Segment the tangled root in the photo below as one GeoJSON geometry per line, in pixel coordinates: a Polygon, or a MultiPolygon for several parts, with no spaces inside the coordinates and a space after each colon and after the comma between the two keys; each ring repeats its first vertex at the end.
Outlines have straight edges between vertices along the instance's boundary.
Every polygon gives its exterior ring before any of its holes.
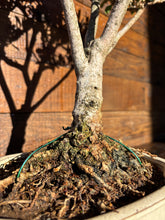
{"type": "MultiPolygon", "coordinates": [[[[151,164],[141,158],[142,167],[135,157],[128,151],[118,144],[108,140],[105,136],[101,134],[96,138],[91,138],[92,134],[87,132],[83,133],[76,130],[68,133],[63,137],[35,155],[28,161],[23,170],[17,183],[8,185],[6,192],[1,190],[0,211],[0,216],[7,217],[13,217],[23,219],[66,219],[79,219],[80,216],[84,216],[90,213],[98,214],[115,209],[114,203],[121,197],[129,193],[144,196],[144,192],[138,189],[151,180],[153,171],[151,164]]],[[[13,172],[11,176],[14,178],[17,172],[13,172]]]]}

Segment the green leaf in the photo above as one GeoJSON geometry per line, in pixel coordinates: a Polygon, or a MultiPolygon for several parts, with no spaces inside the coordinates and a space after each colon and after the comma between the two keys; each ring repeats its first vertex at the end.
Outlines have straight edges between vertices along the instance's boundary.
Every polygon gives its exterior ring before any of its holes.
{"type": "Polygon", "coordinates": [[[112,5],[110,5],[105,8],[105,13],[107,14],[111,11],[112,5]]]}

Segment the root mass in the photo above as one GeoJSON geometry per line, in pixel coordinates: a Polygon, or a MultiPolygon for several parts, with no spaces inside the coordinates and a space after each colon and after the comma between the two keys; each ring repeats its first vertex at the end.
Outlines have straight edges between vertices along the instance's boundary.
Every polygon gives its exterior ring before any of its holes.
{"type": "MultiPolygon", "coordinates": [[[[1,190],[0,209],[0,216],[5,217],[12,217],[22,219],[82,219],[91,215],[96,215],[110,210],[114,210],[117,206],[119,199],[127,195],[131,195],[144,196],[144,192],[141,187],[149,183],[155,185],[152,181],[153,173],[153,169],[150,163],[141,158],[142,167],[133,154],[119,144],[109,140],[106,136],[100,133],[97,137],[92,137],[93,134],[88,130],[84,132],[76,130],[67,133],[57,141],[51,144],[37,153],[25,164],[17,183],[9,182],[4,190],[4,183],[8,177],[1,181],[3,186],[1,190]]],[[[18,171],[18,168],[10,174],[10,179],[14,179],[18,171]]],[[[138,156],[142,156],[137,152],[138,156]]]]}

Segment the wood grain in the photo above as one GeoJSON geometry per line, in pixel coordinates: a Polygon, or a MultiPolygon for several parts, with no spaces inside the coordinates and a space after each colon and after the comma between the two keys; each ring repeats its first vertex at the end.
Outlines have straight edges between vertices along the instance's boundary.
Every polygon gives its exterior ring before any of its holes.
{"type": "MultiPolygon", "coordinates": [[[[44,27],[42,22],[37,22],[31,26],[23,26],[23,21],[24,17],[20,11],[12,11],[10,14],[3,6],[0,10],[0,42],[1,48],[0,52],[1,58],[1,70],[0,75],[1,79],[0,96],[0,156],[5,154],[10,140],[13,127],[12,120],[15,125],[25,128],[25,142],[22,148],[23,151],[30,151],[63,133],[62,126],[66,127],[70,125],[72,121],[72,115],[76,86],[76,79],[74,71],[70,71],[70,66],[71,62],[70,58],[68,40],[64,21],[58,30],[59,19],[57,12],[61,15],[60,6],[55,4],[52,0],[45,2],[45,7],[50,12],[48,19],[49,23],[44,27]],[[27,30],[14,36],[11,32],[10,24],[15,25],[18,29],[23,27],[27,30]],[[25,75],[29,77],[29,84],[26,82],[25,75]],[[12,36],[12,42],[6,40],[12,36]],[[49,41],[45,42],[46,36],[49,37],[49,41]],[[49,47],[42,46],[47,43],[49,47]]],[[[103,96],[104,99],[102,108],[104,132],[108,135],[122,140],[129,145],[142,145],[153,141],[156,136],[159,140],[165,136],[165,121],[164,117],[165,107],[164,103],[165,91],[165,64],[164,60],[165,54],[164,40],[165,36],[163,4],[162,6],[150,7],[144,13],[141,17],[132,27],[120,40],[117,46],[107,58],[104,65],[103,96]]],[[[75,2],[83,37],[86,24],[89,19],[90,11],[90,0],[79,0],[75,2]]],[[[99,19],[99,25],[97,37],[101,35],[104,27],[107,21],[107,16],[102,12],[99,19]]],[[[128,12],[123,22],[121,28],[125,25],[133,15],[128,12]]],[[[19,139],[19,131],[17,134],[19,139]]]]}
{"type": "Polygon", "coordinates": [[[142,82],[131,80],[126,79],[118,77],[104,75],[103,92],[103,99],[104,97],[103,106],[103,111],[112,111],[110,110],[117,111],[130,110],[135,111],[139,111],[146,110],[144,111],[150,110],[150,101],[151,89],[150,84],[142,82]]]}
{"type": "MultiPolygon", "coordinates": [[[[139,112],[125,111],[118,112],[103,112],[103,119],[104,133],[112,137],[123,140],[125,144],[132,145],[137,145],[152,141],[151,140],[151,119],[149,113],[143,111],[139,112]]],[[[71,113],[33,113],[30,117],[27,124],[26,128],[25,143],[22,149],[24,151],[30,151],[62,134],[66,132],[62,129],[63,125],[65,127],[70,126],[72,121],[72,117],[71,113]]],[[[0,114],[0,120],[1,124],[0,129],[0,133],[2,138],[0,140],[0,154],[1,156],[5,154],[10,138],[11,133],[12,129],[12,125],[11,121],[10,114],[0,114]]],[[[20,120],[22,118],[20,114],[20,120]]]]}
{"type": "MultiPolygon", "coordinates": [[[[54,70],[48,69],[44,70],[41,77],[34,94],[33,93],[32,101],[30,106],[24,102],[27,95],[29,89],[25,85],[22,72],[8,65],[5,62],[1,62],[1,68],[4,76],[17,110],[21,109],[22,112],[26,112],[32,108],[37,104],[35,103],[40,103],[34,112],[69,112],[73,111],[76,86],[76,79],[74,71],[68,74],[69,70],[70,69],[62,67],[60,68],[55,68],[54,70]],[[22,106],[26,104],[26,108],[22,109],[22,106]],[[39,102],[43,99],[43,102],[39,102]]],[[[131,110],[135,111],[144,110],[148,110],[149,112],[150,107],[151,87],[149,83],[127,79],[128,78],[106,75],[105,73],[103,83],[103,96],[104,100],[103,105],[103,111],[115,111],[131,110]]],[[[0,89],[0,111],[3,113],[9,113],[10,111],[8,102],[1,88],[0,89]]],[[[30,62],[29,67],[29,74],[31,77],[35,74],[37,74],[38,65],[33,62],[30,62]]],[[[34,83],[31,85],[35,85],[35,81],[34,83]]]]}
{"type": "MultiPolygon", "coordinates": [[[[35,80],[32,82],[31,80],[31,87],[27,88],[24,81],[23,73],[16,68],[11,67],[4,62],[1,62],[1,69],[5,78],[9,90],[15,104],[17,110],[21,109],[23,104],[27,107],[21,110],[22,112],[31,111],[29,110],[38,103],[38,107],[34,110],[37,112],[60,112],[58,111],[64,112],[73,110],[76,84],[76,80],[75,73],[68,68],[63,68],[47,69],[42,72],[40,79],[37,85],[35,80]],[[32,102],[28,104],[25,103],[25,98],[29,92],[32,97],[32,102]],[[32,92],[35,85],[36,87],[35,92],[32,92]],[[31,94],[30,92],[31,89],[31,94]]],[[[0,86],[0,112],[10,112],[9,105],[7,100],[0,86]]],[[[35,74],[39,74],[39,65],[31,61],[29,64],[29,69],[28,73],[31,79],[35,74]]]]}

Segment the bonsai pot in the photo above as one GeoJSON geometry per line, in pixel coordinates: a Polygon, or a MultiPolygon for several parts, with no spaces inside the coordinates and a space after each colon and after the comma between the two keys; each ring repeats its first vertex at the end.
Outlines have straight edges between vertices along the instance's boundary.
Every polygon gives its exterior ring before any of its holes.
{"type": "MultiPolygon", "coordinates": [[[[148,219],[153,220],[161,220],[165,219],[165,186],[162,186],[162,187],[146,196],[136,201],[110,212],[94,217],[88,219],[90,220],[136,220],[144,220],[148,219]]],[[[163,175],[165,179],[165,159],[158,157],[152,157],[144,153],[144,157],[153,164],[160,168],[163,174],[163,175]]],[[[19,153],[21,154],[17,154],[5,156],[0,158],[0,166],[17,157],[21,156],[23,154],[19,153]]],[[[1,217],[0,220],[2,219],[1,217]]]]}

